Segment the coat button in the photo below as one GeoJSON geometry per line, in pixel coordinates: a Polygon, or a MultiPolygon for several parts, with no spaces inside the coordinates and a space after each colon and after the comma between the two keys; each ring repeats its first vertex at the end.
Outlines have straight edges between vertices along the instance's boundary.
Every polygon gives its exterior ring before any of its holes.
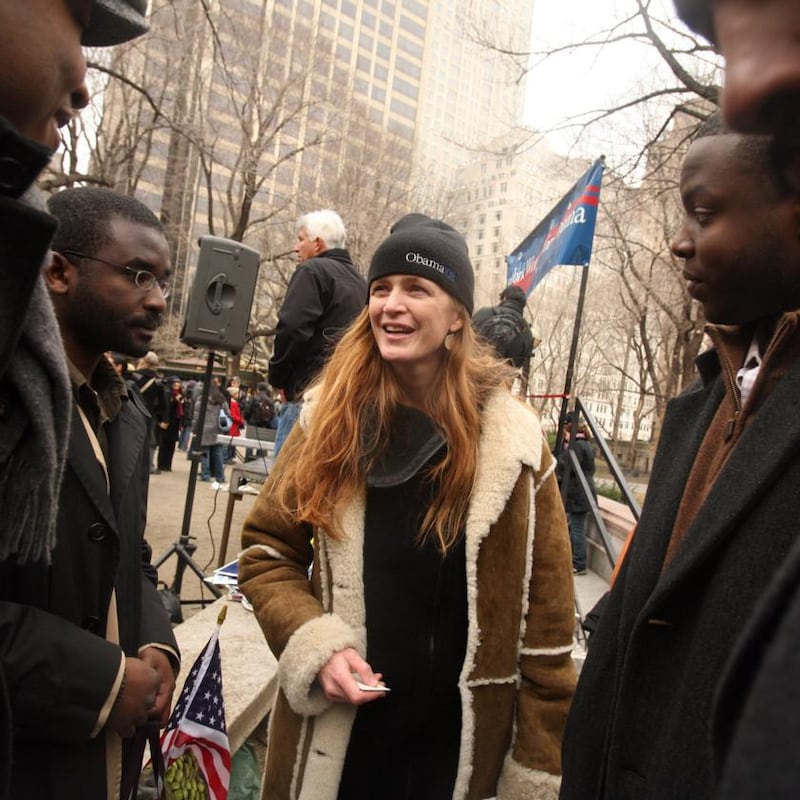
{"type": "Polygon", "coordinates": [[[82,628],[92,633],[96,632],[99,628],[99,618],[95,616],[88,616],[83,619],[82,624],[82,628]]]}
{"type": "Polygon", "coordinates": [[[103,523],[97,522],[99,523],[93,523],[89,528],[88,537],[91,542],[101,542],[106,539],[107,531],[107,526],[103,523]]]}

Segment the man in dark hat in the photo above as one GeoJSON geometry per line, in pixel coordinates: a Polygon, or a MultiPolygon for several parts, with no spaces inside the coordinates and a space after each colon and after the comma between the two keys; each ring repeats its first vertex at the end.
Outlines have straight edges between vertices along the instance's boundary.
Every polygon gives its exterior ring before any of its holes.
{"type": "MultiPolygon", "coordinates": [[[[0,505],[2,516],[0,523],[0,798],[6,798],[10,772],[12,723],[9,696],[20,696],[17,656],[28,646],[18,626],[38,613],[36,609],[9,601],[16,587],[6,579],[6,570],[25,562],[47,562],[54,544],[58,493],[65,459],[71,407],[69,378],[56,322],[40,273],[57,223],[31,188],[60,142],[58,129],[88,102],[82,45],[103,46],[125,41],[146,31],[146,0],[7,0],[0,4],[0,505]]],[[[79,785],[50,787],[47,798],[83,796],[79,785]]],[[[69,704],[72,698],[56,691],[38,698],[43,705],[69,704]]],[[[53,631],[52,652],[58,653],[62,631],[53,631]]]]}
{"type": "Polygon", "coordinates": [[[479,335],[493,347],[498,357],[511,362],[517,369],[528,363],[533,353],[534,339],[530,325],[523,316],[527,298],[524,291],[516,285],[505,286],[501,293],[499,306],[483,307],[476,312],[472,320],[473,327],[479,335]]]}

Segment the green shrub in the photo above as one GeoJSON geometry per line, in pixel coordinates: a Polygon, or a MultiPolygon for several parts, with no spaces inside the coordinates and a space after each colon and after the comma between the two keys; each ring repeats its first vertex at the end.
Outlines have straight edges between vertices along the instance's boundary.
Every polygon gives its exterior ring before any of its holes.
{"type": "Polygon", "coordinates": [[[597,493],[605,497],[614,501],[624,503],[625,501],[623,494],[615,483],[607,483],[598,481],[596,485],[597,493]]]}

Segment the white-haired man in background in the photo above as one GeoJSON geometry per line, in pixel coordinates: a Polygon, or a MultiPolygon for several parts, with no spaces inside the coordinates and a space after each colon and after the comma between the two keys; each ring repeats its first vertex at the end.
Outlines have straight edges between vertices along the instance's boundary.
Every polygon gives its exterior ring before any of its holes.
{"type": "Polygon", "coordinates": [[[364,278],[355,267],[346,248],[346,229],[337,212],[327,209],[308,213],[298,218],[295,251],[299,263],[291,278],[278,316],[273,355],[269,364],[269,380],[282,403],[275,442],[275,458],[300,412],[303,392],[320,370],[339,337],[366,305],[367,286],[364,278]]]}

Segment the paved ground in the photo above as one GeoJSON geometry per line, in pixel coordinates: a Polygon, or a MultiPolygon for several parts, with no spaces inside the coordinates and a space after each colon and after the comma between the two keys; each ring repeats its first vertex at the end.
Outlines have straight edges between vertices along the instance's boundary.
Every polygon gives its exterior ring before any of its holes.
{"type": "MultiPolygon", "coordinates": [[[[151,476],[148,509],[147,538],[152,548],[154,563],[180,537],[188,488],[190,463],[183,452],[176,451],[172,471],[151,476]]],[[[213,490],[210,483],[201,482],[198,475],[189,531],[198,547],[193,559],[207,574],[217,566],[220,542],[228,499],[227,492],[213,490]]],[[[239,551],[242,524],[256,496],[245,495],[235,503],[226,560],[233,560],[239,551]]],[[[203,591],[200,580],[190,570],[185,571],[181,595],[183,599],[214,598],[208,590],[203,591]]],[[[172,584],[178,557],[172,555],[159,569],[159,578],[168,584],[172,584]]],[[[184,606],[184,617],[190,616],[201,607],[200,605],[184,606]]],[[[230,477],[230,466],[226,466],[226,479],[230,477]]]]}
{"type": "MultiPolygon", "coordinates": [[[[608,589],[608,584],[602,577],[591,571],[584,575],[575,577],[576,612],[584,616],[590,611],[600,598],[608,589]]],[[[572,656],[578,669],[582,667],[586,654],[586,643],[582,636],[579,636],[572,656]]]]}
{"type": "Polygon", "coordinates": [[[595,573],[590,571],[585,575],[575,577],[575,592],[580,612],[584,615],[588,613],[600,598],[608,589],[608,584],[604,579],[595,573]]]}

